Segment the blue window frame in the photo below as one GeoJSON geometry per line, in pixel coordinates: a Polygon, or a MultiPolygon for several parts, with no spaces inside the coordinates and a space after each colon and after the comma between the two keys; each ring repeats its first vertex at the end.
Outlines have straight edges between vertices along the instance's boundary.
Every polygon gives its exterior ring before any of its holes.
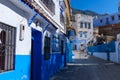
{"type": "Polygon", "coordinates": [[[60,39],[58,35],[56,34],[55,33],[52,37],[52,52],[60,52],[60,39]]]}

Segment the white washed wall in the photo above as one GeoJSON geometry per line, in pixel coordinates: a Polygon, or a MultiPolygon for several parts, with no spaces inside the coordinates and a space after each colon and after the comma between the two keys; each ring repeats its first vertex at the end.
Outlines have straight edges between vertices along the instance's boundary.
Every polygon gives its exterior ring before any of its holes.
{"type": "Polygon", "coordinates": [[[8,1],[3,1],[5,0],[1,1],[0,6],[0,14],[1,12],[0,17],[0,22],[2,22],[11,26],[16,27],[16,31],[17,29],[16,34],[16,38],[17,36],[16,41],[16,54],[19,54],[22,55],[20,54],[25,55],[30,54],[31,50],[31,33],[30,35],[31,31],[31,29],[32,28],[28,27],[27,18],[24,17],[27,15],[26,13],[15,6],[10,2],[8,1]],[[19,40],[20,28],[20,24],[21,24],[25,25],[24,40],[22,41],[19,40]]]}
{"type": "MultiPolygon", "coordinates": [[[[77,14],[75,15],[76,21],[75,23],[77,27],[77,33],[79,33],[79,31],[87,31],[88,33],[87,34],[87,38],[81,38],[79,34],[77,36],[79,40],[84,39],[88,42],[91,40],[92,40],[93,36],[93,17],[91,16],[86,15],[82,14],[77,14]],[[80,22],[87,22],[91,23],[91,29],[81,28],[80,27],[80,22]]],[[[84,23],[83,26],[85,27],[84,23]]]]}
{"type": "Polygon", "coordinates": [[[61,25],[60,20],[60,10],[59,1],[61,0],[53,0],[55,4],[55,15],[52,16],[42,5],[39,1],[40,0],[35,0],[39,5],[51,18],[59,25],[60,25],[60,29],[63,29],[64,31],[64,27],[65,26],[61,25]]]}

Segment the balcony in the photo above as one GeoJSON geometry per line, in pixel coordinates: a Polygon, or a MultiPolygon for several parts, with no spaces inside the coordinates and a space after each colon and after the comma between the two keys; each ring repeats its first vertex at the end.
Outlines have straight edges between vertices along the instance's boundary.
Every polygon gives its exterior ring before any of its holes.
{"type": "Polygon", "coordinates": [[[39,0],[43,5],[45,9],[53,15],[55,15],[55,2],[54,4],[53,0],[39,0]]]}

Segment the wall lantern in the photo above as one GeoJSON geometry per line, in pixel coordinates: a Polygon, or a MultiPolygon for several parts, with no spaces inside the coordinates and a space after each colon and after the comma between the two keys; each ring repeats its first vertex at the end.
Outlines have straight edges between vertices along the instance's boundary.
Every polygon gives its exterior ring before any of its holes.
{"type": "Polygon", "coordinates": [[[20,33],[19,40],[22,41],[24,40],[24,38],[25,26],[22,24],[20,24],[20,33]]]}

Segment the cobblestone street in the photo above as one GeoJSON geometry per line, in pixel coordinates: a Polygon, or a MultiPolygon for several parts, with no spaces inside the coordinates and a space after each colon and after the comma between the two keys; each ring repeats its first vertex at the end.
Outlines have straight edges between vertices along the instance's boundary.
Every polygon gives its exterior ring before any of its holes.
{"type": "Polygon", "coordinates": [[[68,66],[63,69],[51,78],[50,80],[120,80],[120,65],[118,64],[117,64],[103,60],[89,55],[83,54],[79,54],[79,52],[74,52],[74,55],[75,53],[74,59],[72,63],[68,63],[68,66]]]}

